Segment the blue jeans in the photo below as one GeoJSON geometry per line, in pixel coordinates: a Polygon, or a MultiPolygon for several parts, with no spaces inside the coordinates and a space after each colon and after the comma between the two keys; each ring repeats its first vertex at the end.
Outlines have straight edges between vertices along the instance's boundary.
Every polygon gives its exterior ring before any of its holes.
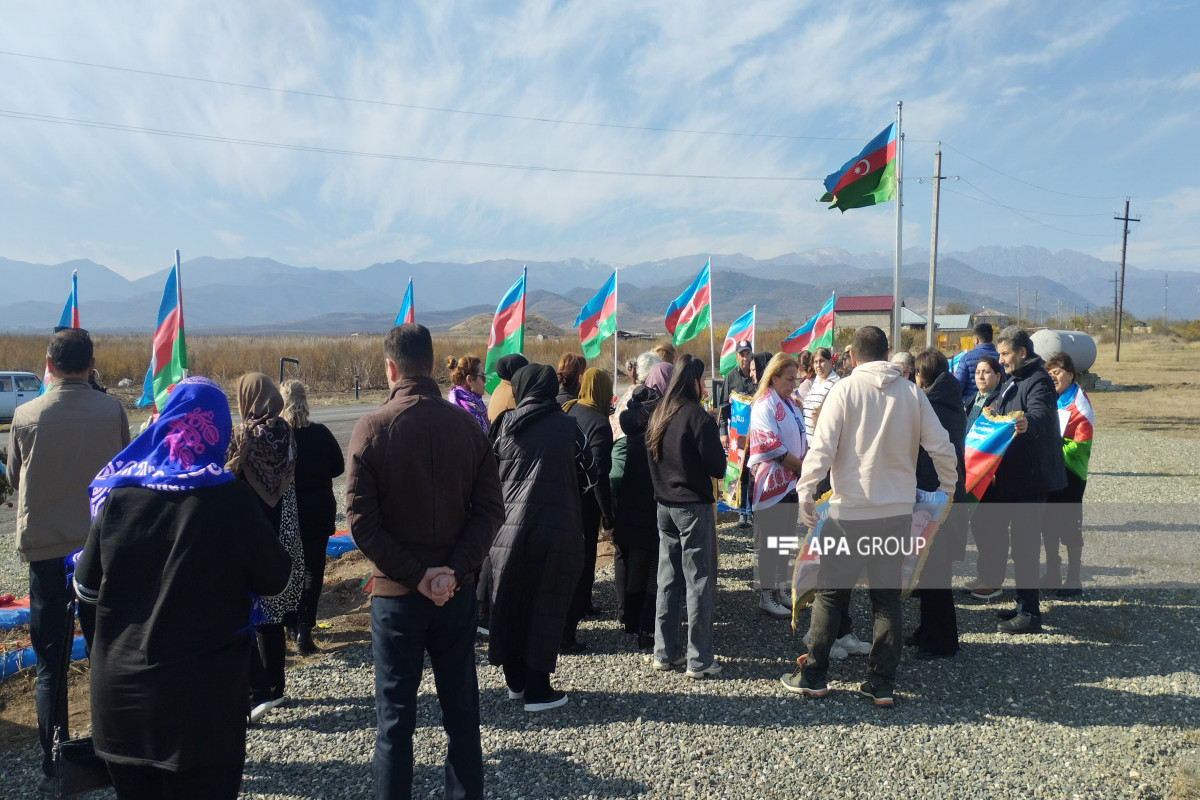
{"type": "Polygon", "coordinates": [[[375,795],[379,800],[411,798],[413,778],[413,751],[412,738],[416,725],[416,705],[425,652],[429,653],[448,743],[445,770],[445,797],[449,800],[483,797],[483,778],[478,689],[475,660],[476,602],[474,586],[463,586],[441,608],[419,593],[396,597],[373,597],[371,603],[372,646],[374,655],[377,732],[373,764],[375,795]]]}
{"type": "MultiPolygon", "coordinates": [[[[67,604],[72,596],[67,587],[64,558],[56,558],[29,562],[30,606],[30,639],[36,658],[35,706],[37,715],[40,741],[43,751],[43,771],[46,776],[52,775],[52,751],[59,681],[62,669],[68,622],[67,604]]],[[[95,607],[80,603],[79,612],[81,628],[90,644],[95,624],[95,607]]]]}
{"type": "Polygon", "coordinates": [[[703,670],[714,663],[713,646],[713,628],[717,551],[714,510],[712,504],[695,504],[668,506],[660,504],[658,508],[659,550],[654,655],[659,661],[668,662],[681,657],[680,627],[683,605],[686,600],[688,636],[688,670],[703,670]]]}

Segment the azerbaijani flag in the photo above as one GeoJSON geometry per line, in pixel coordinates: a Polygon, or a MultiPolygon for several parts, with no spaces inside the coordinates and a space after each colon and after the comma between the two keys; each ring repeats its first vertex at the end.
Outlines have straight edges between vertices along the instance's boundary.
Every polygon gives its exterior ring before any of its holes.
{"type": "Polygon", "coordinates": [[[665,323],[666,330],[672,334],[672,343],[678,346],[696,337],[703,328],[711,324],[711,297],[710,260],[707,260],[703,268],[684,292],[670,304],[666,312],[665,323]]]}
{"type": "Polygon", "coordinates": [[[617,274],[615,270],[596,295],[591,298],[581,309],[574,323],[574,327],[578,328],[583,355],[590,360],[600,355],[602,341],[616,333],[617,294],[616,289],[617,274]]]}
{"type": "MultiPolygon", "coordinates": [[[[72,287],[55,331],[71,328],[81,328],[77,294],[77,271],[73,271],[71,279],[72,287]]],[[[52,376],[47,367],[39,392],[39,396],[45,393],[52,381],[52,376]]]]}
{"type": "Polygon", "coordinates": [[[1057,399],[1057,410],[1063,442],[1063,453],[1066,467],[1082,480],[1086,480],[1088,475],[1088,465],[1094,432],[1094,412],[1086,393],[1078,384],[1073,382],[1057,399]]]}
{"type": "Polygon", "coordinates": [[[413,301],[413,284],[411,276],[410,278],[401,305],[398,315],[394,324],[397,325],[408,323],[415,323],[415,313],[413,301]]]}
{"type": "Polygon", "coordinates": [[[500,382],[500,378],[496,373],[495,364],[502,356],[521,353],[524,346],[526,270],[523,269],[522,275],[511,287],[500,302],[495,313],[491,327],[485,364],[486,390],[491,393],[500,382]]]}
{"type": "Polygon", "coordinates": [[[897,150],[897,125],[892,123],[866,145],[860,153],[823,181],[827,191],[818,201],[831,203],[830,208],[838,208],[843,212],[848,209],[870,206],[894,200],[896,189],[895,161],[897,150]]]}
{"type": "Polygon", "coordinates": [[[719,372],[723,375],[733,368],[736,363],[736,342],[746,340],[751,342],[752,348],[754,342],[756,305],[732,323],[726,335],[721,351],[719,365],[719,372]]]}
{"type": "Polygon", "coordinates": [[[1003,456],[1014,437],[1016,420],[1024,413],[1019,411],[1002,416],[993,414],[987,406],[967,433],[965,440],[966,491],[976,500],[981,500],[996,472],[1003,456]]]}
{"type": "Polygon", "coordinates": [[[156,325],[152,340],[152,357],[143,385],[143,395],[137,402],[137,407],[154,405],[157,410],[164,406],[169,391],[180,381],[187,376],[187,355],[184,328],[179,254],[176,250],[176,262],[168,276],[159,308],[156,325]]]}
{"type": "Polygon", "coordinates": [[[798,353],[807,349],[811,351],[823,347],[832,347],[833,341],[835,294],[831,294],[830,298],[822,307],[818,313],[780,343],[781,350],[786,353],[798,353]]]}

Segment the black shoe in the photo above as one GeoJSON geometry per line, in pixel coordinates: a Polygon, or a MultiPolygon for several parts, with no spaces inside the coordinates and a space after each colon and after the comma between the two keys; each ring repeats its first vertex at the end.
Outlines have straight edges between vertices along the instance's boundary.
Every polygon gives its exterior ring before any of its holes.
{"type": "Polygon", "coordinates": [[[914,657],[916,660],[925,661],[950,658],[954,657],[958,653],[957,649],[950,651],[935,651],[922,648],[915,653],[914,657]]]}
{"type": "Polygon", "coordinates": [[[1009,621],[1018,616],[1021,613],[1020,606],[1012,608],[1001,610],[996,613],[997,618],[1004,621],[1009,621]]]}
{"type": "Polygon", "coordinates": [[[904,646],[909,647],[922,647],[922,641],[915,635],[911,634],[905,636],[903,642],[904,646]]]}
{"type": "Polygon", "coordinates": [[[647,635],[638,635],[637,640],[637,645],[640,650],[649,650],[653,648],[654,644],[654,637],[647,635]]]}
{"type": "Polygon", "coordinates": [[[544,697],[538,698],[525,697],[524,710],[528,712],[540,712],[554,709],[565,705],[568,701],[568,697],[566,693],[561,691],[552,689],[549,694],[544,697]]]}
{"type": "Polygon", "coordinates": [[[42,777],[38,785],[38,792],[40,797],[47,798],[59,798],[57,782],[54,778],[48,777],[42,777]]]}
{"type": "Polygon", "coordinates": [[[1055,594],[1058,599],[1069,600],[1075,600],[1081,598],[1083,594],[1083,590],[1080,588],[1061,588],[1055,594]]]}
{"type": "Polygon", "coordinates": [[[297,651],[300,656],[310,656],[321,651],[312,639],[311,630],[308,625],[300,625],[297,630],[296,639],[297,651]]]}
{"type": "Polygon", "coordinates": [[[999,632],[1009,634],[1025,634],[1040,633],[1042,629],[1040,615],[1036,617],[1024,612],[1016,613],[1011,619],[998,624],[997,629],[999,632]]]}
{"type": "Polygon", "coordinates": [[[573,638],[569,640],[565,639],[560,642],[560,653],[566,654],[571,653],[579,653],[584,651],[586,647],[585,643],[573,638]]]}
{"type": "Polygon", "coordinates": [[[873,685],[868,682],[863,682],[858,690],[860,695],[871,699],[876,707],[887,708],[893,707],[894,703],[894,695],[891,687],[882,685],[873,685]]]}

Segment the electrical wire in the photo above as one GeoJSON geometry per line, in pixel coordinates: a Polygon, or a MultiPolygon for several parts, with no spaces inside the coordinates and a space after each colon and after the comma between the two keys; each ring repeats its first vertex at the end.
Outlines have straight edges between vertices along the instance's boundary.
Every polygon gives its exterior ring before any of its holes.
{"type": "Polygon", "coordinates": [[[705,180],[796,182],[821,182],[823,178],[702,174],[659,173],[618,170],[607,170],[484,162],[348,150],[316,146],[272,142],[152,128],[0,109],[0,116],[23,120],[177,138],[293,151],[421,163],[528,171],[605,176],[705,180]]]}
{"type": "Polygon", "coordinates": [[[1008,174],[973,157],[959,149],[943,141],[943,146],[955,152],[973,162],[1004,177],[1027,186],[1057,195],[1079,199],[1100,200],[1124,199],[1124,195],[1097,196],[1076,194],[1060,191],[1036,184],[1008,174]]]}
{"type": "Polygon", "coordinates": [[[984,203],[1002,208],[1027,221],[1067,234],[1092,238],[1111,238],[1112,234],[1099,234],[1068,230],[1033,218],[1020,210],[1003,203],[967,181],[962,180],[988,199],[982,200],[969,194],[956,191],[948,187],[943,187],[944,191],[978,202],[984,203]]]}

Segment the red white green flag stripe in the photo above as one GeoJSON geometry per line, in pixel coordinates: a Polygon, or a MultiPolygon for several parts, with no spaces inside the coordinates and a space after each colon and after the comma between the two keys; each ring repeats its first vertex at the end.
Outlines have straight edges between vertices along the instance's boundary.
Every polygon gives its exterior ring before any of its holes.
{"type": "Polygon", "coordinates": [[[574,323],[574,327],[578,328],[581,347],[585,358],[592,359],[600,355],[602,342],[616,333],[617,292],[616,288],[617,274],[615,270],[599,291],[581,309],[574,323]]]}
{"type": "Polygon", "coordinates": [[[807,350],[811,351],[823,347],[833,347],[835,294],[831,294],[830,298],[814,316],[780,343],[781,350],[786,353],[797,353],[807,350]]]}
{"type": "Polygon", "coordinates": [[[720,355],[719,371],[723,376],[736,365],[736,342],[744,340],[750,342],[753,348],[755,329],[755,320],[756,306],[751,309],[732,323],[726,335],[720,355]]]}
{"type": "Polygon", "coordinates": [[[665,324],[666,330],[671,333],[673,344],[678,346],[696,337],[711,322],[711,298],[710,259],[685,291],[669,305],[666,313],[665,324]]]}
{"type": "Polygon", "coordinates": [[[493,319],[491,327],[485,364],[486,388],[490,394],[499,384],[500,379],[496,372],[496,362],[505,355],[516,354],[523,352],[525,325],[525,314],[526,276],[527,270],[523,269],[521,277],[517,280],[500,301],[493,319]]]}
{"type": "Polygon", "coordinates": [[[859,154],[847,162],[837,171],[828,175],[824,182],[827,191],[818,201],[830,203],[830,208],[838,208],[843,212],[848,209],[870,206],[893,200],[896,193],[897,124],[893,123],[867,144],[859,154]]]}

